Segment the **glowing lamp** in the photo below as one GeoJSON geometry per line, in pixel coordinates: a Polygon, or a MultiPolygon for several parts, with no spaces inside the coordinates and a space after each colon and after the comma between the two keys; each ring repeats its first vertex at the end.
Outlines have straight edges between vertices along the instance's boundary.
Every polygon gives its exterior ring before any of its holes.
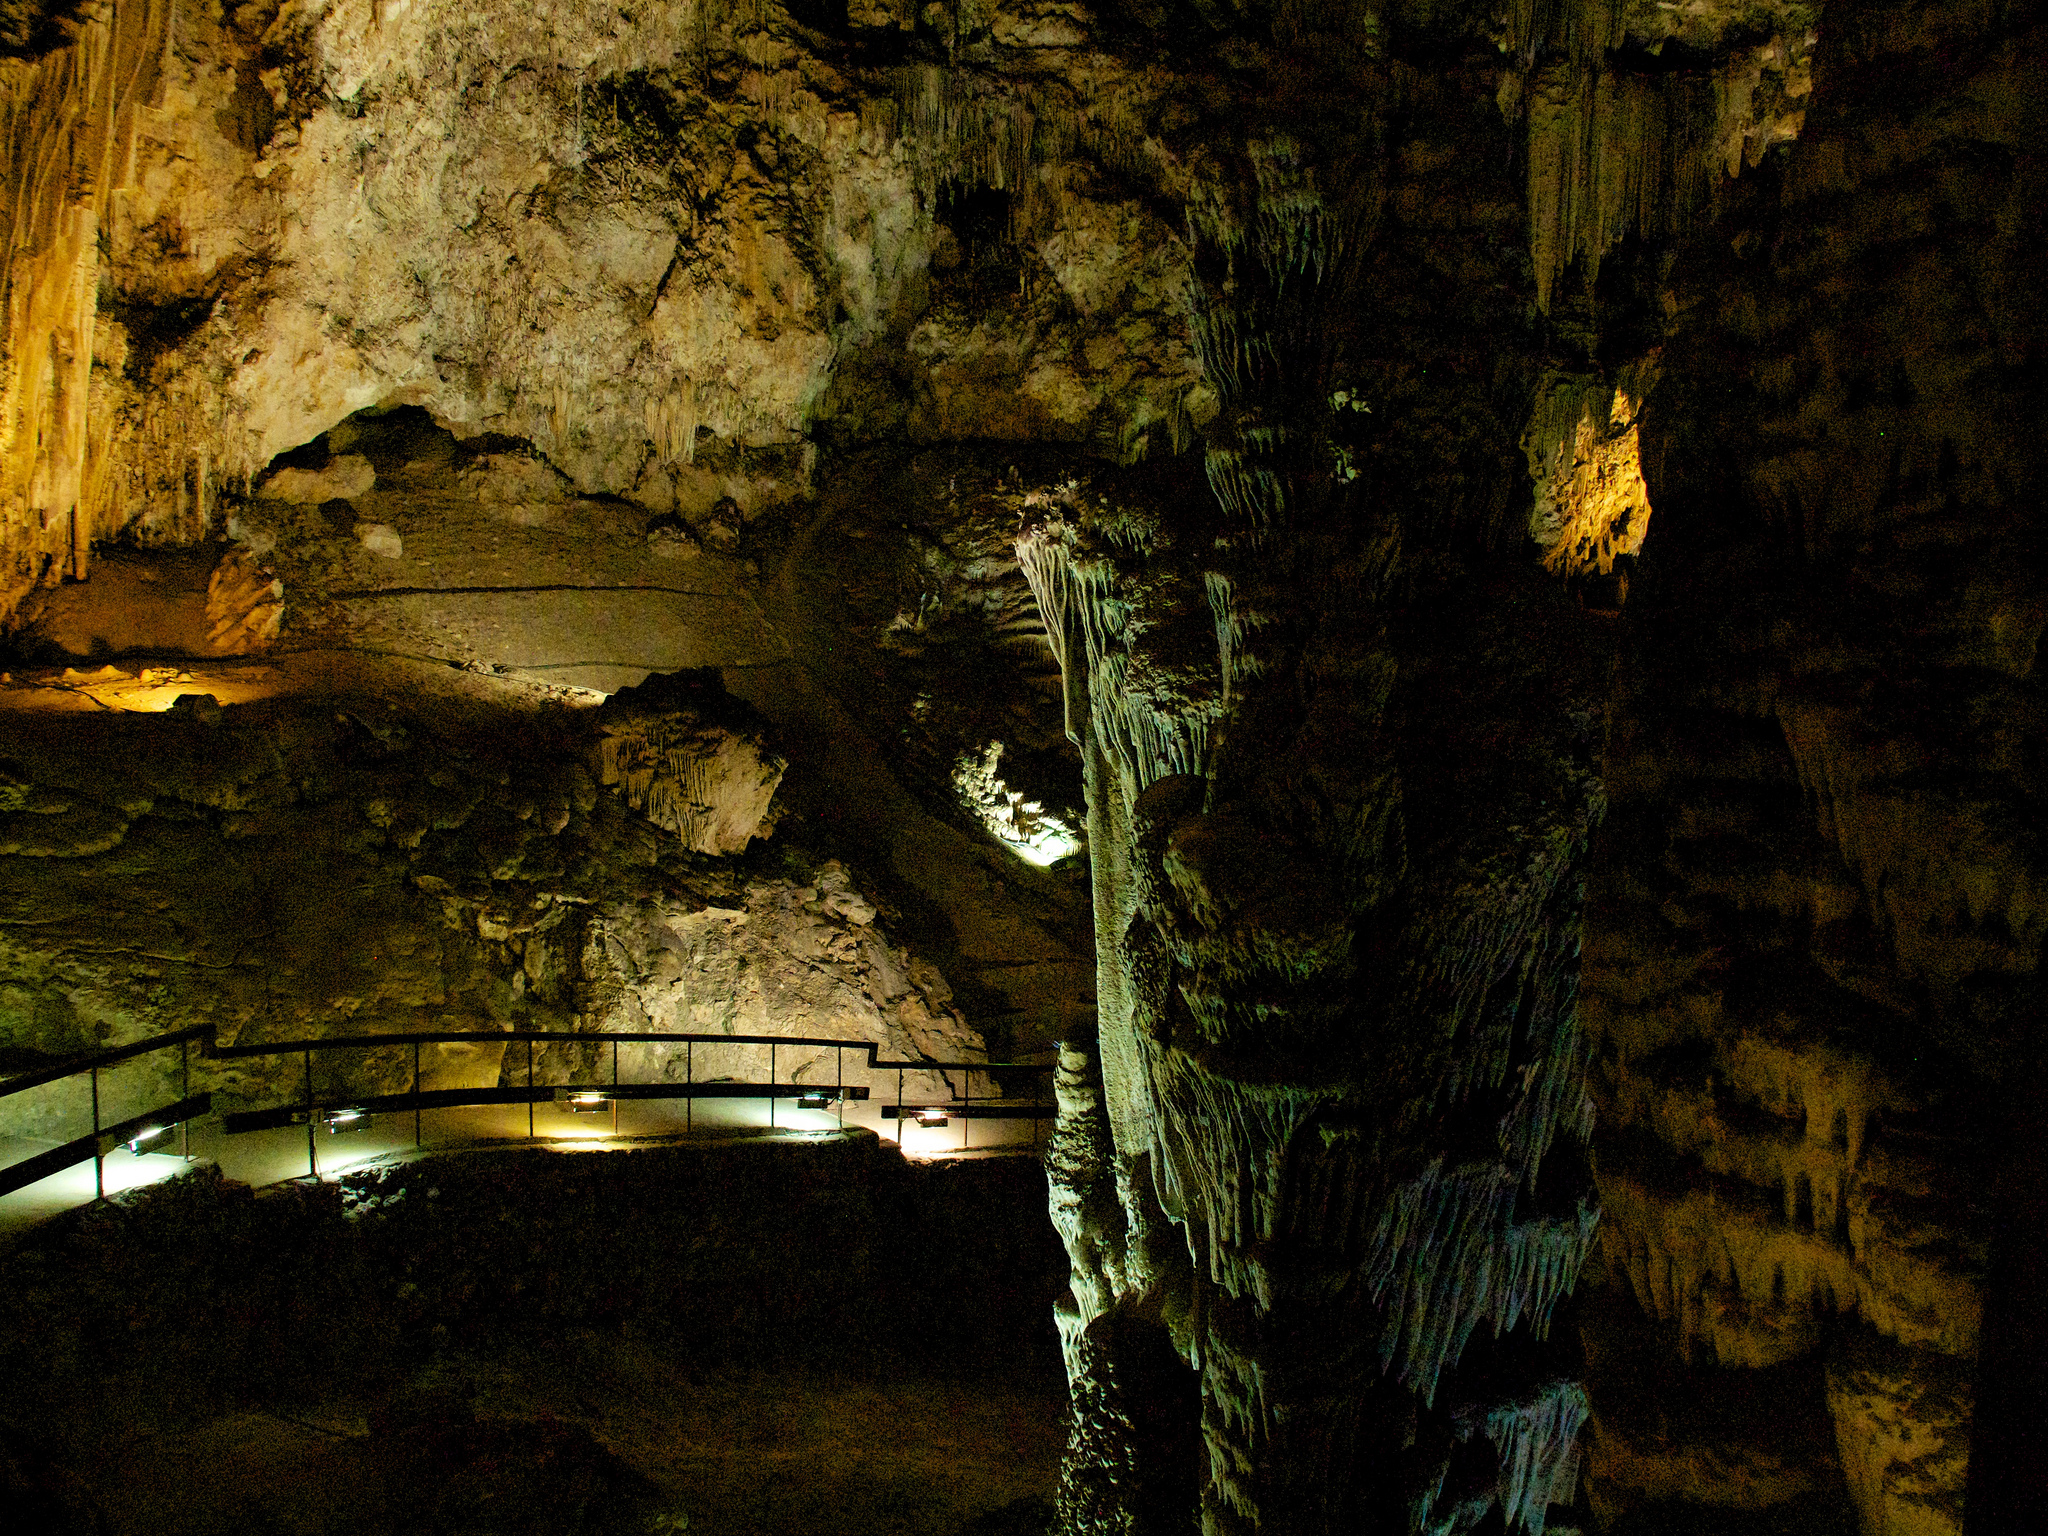
{"type": "Polygon", "coordinates": [[[170,1127],[151,1127],[145,1129],[125,1144],[127,1149],[131,1155],[142,1155],[152,1143],[169,1134],[170,1127]]]}
{"type": "Polygon", "coordinates": [[[915,1118],[917,1125],[934,1129],[949,1126],[949,1117],[943,1109],[929,1108],[917,1111],[915,1118]]]}
{"type": "Polygon", "coordinates": [[[608,1103],[606,1096],[596,1091],[573,1091],[562,1097],[561,1104],[567,1113],[589,1113],[601,1111],[608,1103]]]}
{"type": "Polygon", "coordinates": [[[822,1091],[806,1092],[798,1098],[799,1108],[822,1110],[828,1108],[831,1102],[831,1096],[822,1091]]]}
{"type": "Polygon", "coordinates": [[[333,1111],[325,1116],[323,1122],[329,1134],[351,1133],[368,1129],[375,1119],[371,1114],[361,1108],[347,1108],[333,1111]]]}

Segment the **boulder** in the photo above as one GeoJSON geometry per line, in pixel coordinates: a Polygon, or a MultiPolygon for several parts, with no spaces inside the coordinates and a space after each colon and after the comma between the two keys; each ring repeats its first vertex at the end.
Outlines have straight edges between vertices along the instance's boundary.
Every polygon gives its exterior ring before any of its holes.
{"type": "Polygon", "coordinates": [[[601,709],[597,771],[601,783],[618,791],[632,808],[698,852],[716,855],[737,853],[764,830],[773,796],[787,765],[767,744],[767,723],[748,706],[726,694],[712,671],[660,674],[635,687],[621,690],[601,709]]]}
{"type": "Polygon", "coordinates": [[[273,475],[260,486],[257,493],[260,498],[304,505],[316,505],[334,499],[353,500],[367,493],[375,482],[375,472],[368,459],[360,455],[344,455],[331,460],[324,469],[285,468],[273,475]]]}

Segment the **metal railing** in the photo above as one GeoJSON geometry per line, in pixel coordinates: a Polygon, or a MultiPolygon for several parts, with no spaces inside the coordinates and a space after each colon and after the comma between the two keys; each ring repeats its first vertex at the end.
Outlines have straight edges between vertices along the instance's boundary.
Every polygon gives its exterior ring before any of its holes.
{"type": "Polygon", "coordinates": [[[223,1114],[223,1131],[234,1134],[306,1124],[309,1175],[318,1177],[316,1132],[323,1111],[414,1114],[415,1147],[424,1147],[422,1113],[429,1109],[527,1104],[529,1137],[537,1137],[533,1105],[572,1095],[594,1096],[612,1105],[614,1132],[620,1101],[678,1099],[685,1101],[685,1130],[694,1129],[695,1099],[766,1099],[772,1128],[778,1099],[825,1097],[844,1123],[844,1103],[869,1099],[869,1086],[845,1084],[845,1051],[864,1051],[866,1071],[897,1074],[896,1102],[882,1106],[882,1118],[902,1121],[939,1112],[962,1121],[964,1148],[967,1123],[979,1119],[1031,1119],[1037,1147],[1037,1122],[1055,1116],[1055,1107],[1041,1091],[1020,1105],[999,1094],[975,1098],[971,1073],[1050,1075],[1052,1063],[881,1059],[881,1045],[826,1037],[639,1032],[593,1034],[557,1031],[431,1031],[324,1037],[241,1045],[220,1045],[209,1026],[195,1026],[108,1050],[68,1059],[0,1080],[0,1099],[70,1078],[86,1078],[90,1087],[92,1132],[0,1169],[1,1196],[92,1158],[96,1201],[105,1197],[104,1158],[118,1146],[176,1128],[185,1151],[189,1123],[212,1112],[212,1093],[191,1091],[192,1043],[200,1042],[203,1057],[214,1060],[293,1055],[302,1056],[304,1091],[296,1103],[223,1114]],[[511,1044],[525,1042],[525,1085],[424,1090],[419,1049],[426,1044],[511,1044]],[[405,1093],[365,1096],[314,1093],[313,1055],[331,1051],[406,1046],[412,1049],[412,1089],[405,1093]],[[178,1098],[111,1124],[103,1123],[99,1075],[114,1065],[175,1046],[180,1050],[178,1098]],[[610,1082],[540,1085],[536,1080],[535,1046],[541,1042],[612,1047],[610,1082]],[[769,1047],[769,1080],[765,1083],[694,1079],[695,1045],[769,1047]],[[619,1048],[623,1044],[683,1045],[685,1081],[635,1084],[620,1080],[619,1048]],[[835,1051],[834,1083],[777,1082],[777,1055],[787,1047],[835,1051]],[[905,1103],[907,1073],[967,1072],[964,1091],[940,1105],[905,1103]]]}

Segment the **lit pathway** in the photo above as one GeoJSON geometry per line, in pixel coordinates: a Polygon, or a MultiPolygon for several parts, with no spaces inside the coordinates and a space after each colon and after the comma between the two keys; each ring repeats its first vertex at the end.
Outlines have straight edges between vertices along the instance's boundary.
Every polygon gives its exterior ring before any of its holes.
{"type": "MultiPolygon", "coordinates": [[[[698,1135],[773,1134],[807,1137],[837,1132],[842,1122],[835,1110],[803,1109],[790,1100],[773,1101],[773,1130],[768,1100],[626,1100],[593,1112],[573,1113],[557,1102],[532,1105],[532,1140],[555,1150],[595,1150],[698,1135]]],[[[423,1110],[417,1146],[411,1113],[379,1114],[364,1127],[337,1134],[316,1126],[311,1158],[323,1179],[369,1165],[476,1145],[529,1140],[528,1105],[423,1110]]],[[[872,1131],[918,1158],[1031,1154],[1041,1145],[1050,1122],[952,1118],[940,1128],[887,1120],[879,1097],[845,1104],[844,1126],[872,1131]]],[[[309,1175],[308,1135],[304,1126],[226,1135],[217,1113],[188,1123],[185,1149],[193,1163],[216,1163],[227,1177],[259,1187],[309,1175]]],[[[0,1243],[12,1242],[23,1230],[60,1212],[90,1203],[95,1197],[95,1168],[89,1159],[0,1198],[0,1243]]],[[[180,1131],[172,1129],[138,1156],[119,1146],[105,1157],[101,1174],[108,1196],[171,1177],[191,1166],[180,1152],[180,1131]]],[[[0,1167],[58,1145],[57,1141],[0,1136],[0,1167]]]]}

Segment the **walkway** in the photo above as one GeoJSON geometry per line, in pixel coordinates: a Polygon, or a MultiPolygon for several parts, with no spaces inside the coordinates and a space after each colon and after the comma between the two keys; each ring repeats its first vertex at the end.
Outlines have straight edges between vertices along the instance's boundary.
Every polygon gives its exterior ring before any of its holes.
{"type": "MultiPolygon", "coordinates": [[[[216,1164],[227,1177],[258,1187],[310,1176],[332,1178],[356,1168],[476,1145],[532,1141],[563,1151],[623,1148],[692,1136],[775,1135],[804,1138],[856,1128],[874,1132],[913,1158],[1035,1154],[1053,1113],[1045,1064],[890,1062],[874,1059],[865,1043],[790,1038],[772,1042],[786,1052],[823,1046],[844,1048],[845,1069],[826,1084],[796,1083],[776,1074],[769,1050],[764,1081],[677,1081],[603,1081],[584,1087],[537,1086],[433,1090],[349,1099],[322,1085],[306,1102],[223,1114],[204,1093],[191,1094],[182,1074],[214,1057],[326,1055],[363,1050],[365,1038],[401,1044],[509,1038],[437,1032],[428,1036],[340,1038],[206,1051],[207,1042],[178,1035],[0,1081],[0,1207],[0,1242],[59,1212],[173,1176],[196,1163],[216,1164]],[[985,1066],[1046,1085],[1038,1099],[995,1097],[985,1066]],[[916,1079],[951,1067],[958,1086],[950,1100],[918,1095],[916,1079]],[[53,1170],[10,1191],[8,1184],[39,1157],[53,1170]]],[[[617,1036],[640,1045],[770,1045],[768,1037],[617,1036]]],[[[594,1044],[614,1037],[555,1035],[531,1038],[594,1044]]]]}

